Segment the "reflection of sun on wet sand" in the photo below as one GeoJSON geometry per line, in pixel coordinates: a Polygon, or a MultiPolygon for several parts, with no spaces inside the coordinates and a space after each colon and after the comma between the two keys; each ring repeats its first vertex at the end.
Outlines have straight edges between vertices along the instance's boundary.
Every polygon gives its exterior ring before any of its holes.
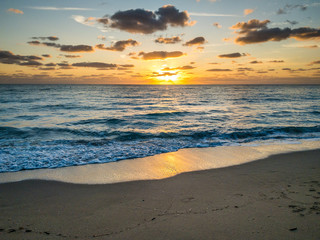
{"type": "Polygon", "coordinates": [[[0,204],[0,239],[7,239],[84,239],[238,239],[317,239],[320,235],[320,149],[272,156],[266,159],[232,167],[185,173],[167,179],[96,185],[86,185],[34,180],[2,184],[0,186],[1,193],[0,204]]]}

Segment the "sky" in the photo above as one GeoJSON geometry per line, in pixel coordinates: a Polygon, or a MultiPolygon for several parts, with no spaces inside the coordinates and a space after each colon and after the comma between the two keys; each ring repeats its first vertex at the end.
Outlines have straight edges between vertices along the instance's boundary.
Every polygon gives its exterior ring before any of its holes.
{"type": "Polygon", "coordinates": [[[320,1],[308,0],[304,1],[294,0],[244,0],[240,1],[222,0],[134,0],[1,0],[0,11],[0,84],[220,84],[320,84],[320,1]]]}

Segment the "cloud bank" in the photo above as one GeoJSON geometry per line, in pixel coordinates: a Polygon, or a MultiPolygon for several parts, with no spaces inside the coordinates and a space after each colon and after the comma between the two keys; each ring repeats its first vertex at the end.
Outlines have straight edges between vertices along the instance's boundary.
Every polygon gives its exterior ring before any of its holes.
{"type": "Polygon", "coordinates": [[[231,27],[231,29],[236,29],[236,32],[239,36],[235,40],[236,43],[242,45],[249,44],[266,42],[271,41],[281,41],[289,38],[293,38],[297,40],[306,40],[320,38],[320,29],[313,28],[307,27],[303,27],[294,29],[286,28],[282,29],[278,28],[268,28],[267,25],[271,21],[267,20],[262,21],[255,19],[253,19],[247,22],[239,22],[231,27]]]}
{"type": "Polygon", "coordinates": [[[99,22],[107,28],[109,27],[132,33],[136,33],[149,34],[153,33],[157,31],[161,31],[165,30],[169,27],[167,26],[178,27],[192,26],[195,22],[190,21],[189,15],[187,11],[180,11],[174,6],[170,5],[166,5],[155,11],[151,11],[143,9],[134,9],[123,11],[119,11],[112,15],[110,18],[106,17],[102,18],[99,22]]]}
{"type": "Polygon", "coordinates": [[[173,58],[180,57],[186,54],[182,53],[184,52],[178,51],[174,51],[170,52],[164,51],[154,51],[152,52],[147,52],[149,53],[141,52],[139,53],[139,57],[140,55],[143,60],[161,60],[169,58],[173,58]]]}
{"type": "Polygon", "coordinates": [[[97,48],[102,50],[117,51],[124,51],[126,48],[131,46],[132,47],[139,45],[140,43],[134,40],[130,39],[126,40],[124,40],[115,42],[114,44],[109,47],[107,47],[103,44],[99,44],[95,46],[97,48]]]}

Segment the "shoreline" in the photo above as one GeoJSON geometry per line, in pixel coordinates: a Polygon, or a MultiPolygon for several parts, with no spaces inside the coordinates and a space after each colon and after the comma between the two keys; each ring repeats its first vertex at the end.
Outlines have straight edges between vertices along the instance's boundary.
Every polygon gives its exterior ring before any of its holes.
{"type": "Polygon", "coordinates": [[[0,238],[9,239],[142,239],[266,239],[319,239],[320,232],[320,149],[274,155],[260,161],[255,161],[230,167],[183,173],[173,177],[159,180],[136,181],[108,184],[93,185],[81,184],[74,184],[51,181],[33,180],[1,184],[0,209],[0,238]]]}
{"type": "Polygon", "coordinates": [[[113,162],[98,164],[92,164],[59,168],[51,169],[38,169],[13,172],[0,173],[0,183],[16,182],[26,180],[48,180],[80,184],[104,184],[145,180],[165,179],[185,172],[189,172],[230,167],[264,159],[270,156],[279,154],[309,150],[320,149],[320,141],[300,141],[300,142],[277,144],[254,144],[238,146],[225,146],[202,148],[189,148],[181,149],[175,152],[170,152],[142,158],[129,159],[113,162]]]}

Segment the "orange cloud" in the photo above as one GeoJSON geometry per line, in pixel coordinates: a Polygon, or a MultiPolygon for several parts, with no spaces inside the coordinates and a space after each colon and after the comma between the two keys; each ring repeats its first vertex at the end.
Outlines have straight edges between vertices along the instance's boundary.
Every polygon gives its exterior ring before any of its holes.
{"type": "Polygon", "coordinates": [[[11,12],[18,14],[24,14],[24,12],[18,9],[15,9],[11,8],[6,11],[11,12]]]}
{"type": "Polygon", "coordinates": [[[254,13],[254,9],[245,9],[244,12],[244,16],[246,16],[252,13],[253,11],[254,13]]]}

